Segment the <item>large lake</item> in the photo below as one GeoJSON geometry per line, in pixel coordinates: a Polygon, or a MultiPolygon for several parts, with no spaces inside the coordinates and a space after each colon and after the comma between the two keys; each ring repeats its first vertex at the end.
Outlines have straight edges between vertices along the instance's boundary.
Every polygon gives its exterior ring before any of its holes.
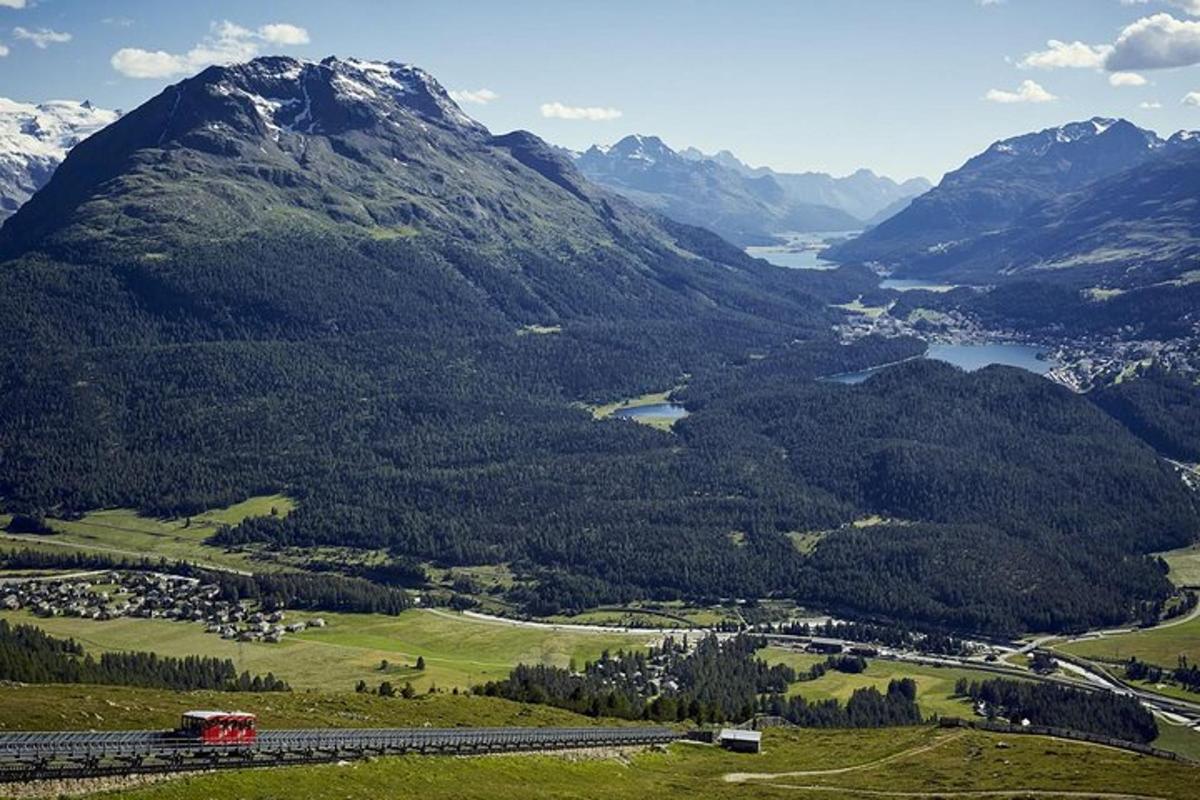
{"type": "Polygon", "coordinates": [[[850,238],[853,234],[845,232],[784,233],[787,243],[783,245],[763,246],[753,246],[746,248],[747,254],[757,258],[761,258],[775,265],[795,269],[825,270],[834,269],[839,265],[819,258],[825,248],[828,240],[850,238]]]}
{"type": "MultiPolygon", "coordinates": [[[[988,344],[931,344],[923,357],[944,361],[970,372],[994,364],[1018,367],[1043,376],[1056,365],[1049,358],[1038,358],[1045,352],[1036,346],[1014,343],[992,343],[988,344]]],[[[828,380],[849,384],[861,383],[881,370],[887,369],[889,365],[851,373],[829,376],[828,380]]]]}

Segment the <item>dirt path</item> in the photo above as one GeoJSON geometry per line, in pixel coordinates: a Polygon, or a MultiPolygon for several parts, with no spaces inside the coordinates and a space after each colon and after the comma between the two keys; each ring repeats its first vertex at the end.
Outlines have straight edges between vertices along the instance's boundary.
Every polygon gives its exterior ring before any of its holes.
{"type": "Polygon", "coordinates": [[[852,772],[871,769],[926,752],[962,738],[966,732],[958,732],[947,736],[943,736],[930,743],[907,749],[872,761],[840,768],[772,773],[728,773],[723,776],[723,780],[728,783],[744,783],[754,781],[772,781],[780,778],[809,777],[844,774],[852,772]]]}
{"type": "Polygon", "coordinates": [[[842,793],[848,796],[856,796],[912,798],[935,800],[939,798],[1049,798],[1085,798],[1089,800],[1172,800],[1166,796],[1113,792],[1078,791],[1072,790],[1011,789],[995,790],[964,790],[912,791],[876,790],[823,785],[808,785],[774,784],[777,788],[811,792],[842,793]]]}

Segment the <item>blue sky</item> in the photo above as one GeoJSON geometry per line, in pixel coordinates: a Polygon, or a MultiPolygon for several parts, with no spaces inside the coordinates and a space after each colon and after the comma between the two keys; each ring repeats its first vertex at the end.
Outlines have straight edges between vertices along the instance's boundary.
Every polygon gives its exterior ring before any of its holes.
{"type": "Polygon", "coordinates": [[[404,61],[426,67],[450,90],[469,93],[462,107],[496,132],[524,128],[569,148],[611,142],[628,133],[658,134],[676,148],[730,149],[748,162],[791,171],[818,170],[844,174],[862,166],[899,178],[922,175],[935,179],[996,139],[1093,115],[1121,116],[1164,133],[1200,125],[1200,0],[819,0],[708,2],[704,0],[509,2],[338,0],[279,2],[190,2],[135,0],[0,0],[0,95],[23,101],[87,98],[106,107],[130,109],[209,61],[278,52],[316,60],[329,54],[404,61]]]}

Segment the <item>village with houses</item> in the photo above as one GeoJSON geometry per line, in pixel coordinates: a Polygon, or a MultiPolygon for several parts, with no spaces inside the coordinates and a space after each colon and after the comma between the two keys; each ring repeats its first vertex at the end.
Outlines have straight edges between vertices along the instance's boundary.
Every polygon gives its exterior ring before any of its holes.
{"type": "Polygon", "coordinates": [[[282,610],[262,610],[249,600],[234,601],[220,598],[220,587],[190,577],[154,572],[128,571],[102,571],[71,576],[21,579],[0,586],[0,609],[12,611],[26,610],[40,618],[60,616],[99,620],[108,620],[126,617],[203,623],[207,632],[230,640],[278,643],[288,634],[298,633],[310,627],[321,628],[327,623],[320,617],[289,621],[282,610]]]}

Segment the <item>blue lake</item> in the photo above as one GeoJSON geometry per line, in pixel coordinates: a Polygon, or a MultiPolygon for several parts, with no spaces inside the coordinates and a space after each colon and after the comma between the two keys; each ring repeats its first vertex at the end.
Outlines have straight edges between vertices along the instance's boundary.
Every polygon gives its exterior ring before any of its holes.
{"type": "Polygon", "coordinates": [[[761,258],[775,265],[795,269],[826,270],[835,269],[838,265],[820,258],[820,254],[827,246],[827,241],[849,238],[854,235],[846,232],[785,233],[786,244],[782,245],[746,247],[746,252],[753,257],[761,258]]]}
{"type": "Polygon", "coordinates": [[[687,416],[688,412],[680,405],[672,403],[657,403],[653,404],[623,408],[613,412],[612,416],[617,418],[634,419],[642,418],[679,419],[687,416]]]}
{"type": "MultiPolygon", "coordinates": [[[[987,344],[931,344],[923,357],[944,361],[968,371],[972,371],[994,364],[1018,367],[1043,376],[1056,365],[1049,358],[1038,358],[1045,352],[1035,346],[1013,343],[991,343],[987,344]]],[[[849,384],[856,384],[891,366],[887,365],[861,371],[830,376],[826,380],[849,384]]]]}
{"type": "Polygon", "coordinates": [[[750,247],[745,250],[751,256],[763,259],[775,265],[795,269],[822,270],[828,270],[836,268],[836,264],[824,260],[819,257],[821,251],[816,249],[796,250],[785,250],[778,247],[750,247]]]}

